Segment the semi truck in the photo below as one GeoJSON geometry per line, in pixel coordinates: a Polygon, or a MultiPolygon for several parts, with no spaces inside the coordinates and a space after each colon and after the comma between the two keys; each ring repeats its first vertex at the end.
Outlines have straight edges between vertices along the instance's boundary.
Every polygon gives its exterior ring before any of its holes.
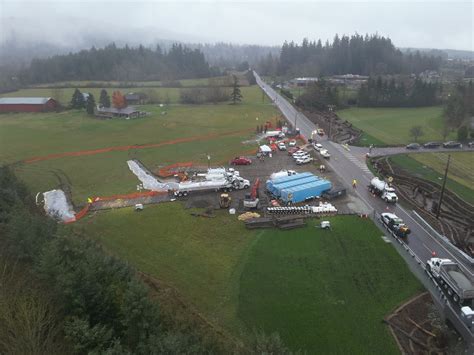
{"type": "Polygon", "coordinates": [[[370,184],[368,187],[369,191],[383,199],[384,201],[392,203],[396,203],[398,201],[398,197],[395,192],[395,189],[388,184],[388,183],[384,181],[379,179],[378,177],[374,177],[370,182],[370,184]]]}
{"type": "Polygon", "coordinates": [[[302,202],[316,198],[320,197],[324,192],[330,190],[332,186],[330,181],[322,179],[305,184],[295,186],[288,188],[282,189],[280,193],[280,199],[285,205],[290,205],[302,202]]]}
{"type": "Polygon", "coordinates": [[[463,305],[471,302],[474,298],[474,284],[472,279],[462,271],[458,264],[449,259],[436,258],[432,258],[427,261],[426,267],[427,271],[431,274],[442,289],[458,304],[463,305]]]}
{"type": "Polygon", "coordinates": [[[382,213],[380,219],[383,225],[397,236],[403,238],[407,237],[411,232],[411,231],[407,225],[403,223],[403,220],[394,214],[392,213],[382,213]]]}
{"type": "Polygon", "coordinates": [[[187,196],[190,192],[199,191],[210,191],[212,190],[217,191],[221,190],[226,191],[230,191],[234,189],[240,189],[249,188],[250,184],[249,180],[244,179],[239,176],[233,176],[227,179],[211,180],[201,181],[197,182],[191,181],[180,182],[174,192],[175,196],[187,196]]]}

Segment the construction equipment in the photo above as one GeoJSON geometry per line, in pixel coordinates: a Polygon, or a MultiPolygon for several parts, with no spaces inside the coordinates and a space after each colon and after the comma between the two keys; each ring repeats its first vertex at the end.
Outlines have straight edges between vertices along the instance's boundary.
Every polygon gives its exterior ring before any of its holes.
{"type": "Polygon", "coordinates": [[[379,179],[378,177],[374,177],[371,181],[369,187],[368,185],[368,190],[375,195],[379,196],[381,198],[387,202],[397,203],[398,199],[398,198],[393,187],[390,186],[390,184],[384,181],[379,179]]]}
{"type": "Polygon", "coordinates": [[[227,193],[224,193],[220,195],[219,203],[220,207],[221,208],[225,209],[229,208],[231,203],[232,199],[227,193]]]}
{"type": "Polygon", "coordinates": [[[254,183],[252,187],[251,192],[246,194],[243,202],[244,208],[249,209],[257,209],[259,206],[259,201],[260,203],[259,196],[259,190],[260,180],[261,179],[257,178],[254,183]]]}

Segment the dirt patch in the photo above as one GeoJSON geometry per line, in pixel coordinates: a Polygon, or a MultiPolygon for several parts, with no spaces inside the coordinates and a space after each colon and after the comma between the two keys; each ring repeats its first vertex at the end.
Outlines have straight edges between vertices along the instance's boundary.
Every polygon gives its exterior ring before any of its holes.
{"type": "Polygon", "coordinates": [[[302,111],[308,119],[317,125],[318,127],[323,129],[330,139],[336,142],[341,143],[352,143],[356,141],[360,138],[362,131],[354,127],[351,123],[346,120],[341,119],[337,114],[333,112],[315,111],[302,111]]]}
{"type": "Polygon", "coordinates": [[[384,320],[388,325],[402,353],[409,354],[445,354],[447,350],[448,339],[440,330],[436,323],[441,322],[433,303],[429,292],[419,295],[402,305],[384,320]]]}

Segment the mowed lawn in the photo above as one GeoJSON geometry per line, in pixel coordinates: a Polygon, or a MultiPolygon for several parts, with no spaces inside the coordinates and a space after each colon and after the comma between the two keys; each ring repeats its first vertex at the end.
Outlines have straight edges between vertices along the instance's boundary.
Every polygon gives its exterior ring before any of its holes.
{"type": "Polygon", "coordinates": [[[300,349],[309,353],[328,354],[398,354],[398,350],[382,319],[398,305],[421,290],[420,285],[392,246],[382,241],[380,232],[370,220],[363,220],[355,216],[331,217],[332,231],[324,231],[314,227],[321,221],[315,220],[310,222],[308,228],[291,231],[266,230],[260,237],[250,252],[241,277],[239,301],[239,315],[251,330],[263,328],[268,333],[278,330],[284,342],[294,350],[300,349]]]}
{"type": "MultiPolygon", "coordinates": [[[[389,145],[400,145],[409,143],[415,140],[410,134],[410,128],[416,125],[421,126],[424,134],[417,141],[424,142],[436,140],[442,140],[442,107],[436,106],[434,107],[410,108],[354,108],[338,111],[338,114],[342,119],[347,120],[368,134],[368,140],[372,136],[375,143],[380,142],[389,145]]],[[[456,134],[453,132],[448,135],[447,140],[456,138],[456,134]]]]}
{"type": "Polygon", "coordinates": [[[446,187],[463,198],[468,202],[474,204],[474,152],[458,152],[446,153],[442,153],[431,153],[400,155],[391,157],[390,160],[413,175],[435,182],[441,186],[443,181],[447,160],[448,153],[451,155],[450,165],[446,187]]]}
{"type": "Polygon", "coordinates": [[[130,263],[141,271],[149,274],[177,289],[187,303],[193,306],[213,324],[232,332],[239,337],[245,329],[237,316],[239,279],[242,263],[258,232],[248,231],[235,215],[229,215],[227,211],[217,211],[217,218],[200,218],[189,215],[193,210],[185,210],[178,202],[146,206],[142,213],[137,213],[131,208],[103,211],[94,216],[89,216],[72,226],[82,232],[100,241],[107,249],[130,263]]]}
{"type": "Polygon", "coordinates": [[[256,144],[242,144],[255,136],[256,125],[276,118],[278,113],[266,100],[262,102],[262,92],[257,86],[242,88],[244,98],[242,104],[232,106],[227,103],[215,105],[172,105],[161,108],[157,105],[147,105],[141,107],[152,114],[142,119],[130,120],[97,120],[80,111],[67,111],[59,113],[0,114],[0,163],[7,164],[45,155],[98,149],[119,146],[137,145],[161,143],[189,137],[202,137],[197,140],[161,146],[161,147],[102,153],[96,155],[65,157],[15,166],[18,176],[26,182],[32,191],[39,192],[59,187],[59,175],[70,182],[75,204],[85,203],[87,197],[134,192],[138,181],[128,168],[125,160],[132,158],[140,159],[153,170],[175,162],[191,161],[199,165],[207,165],[207,154],[211,155],[211,164],[223,164],[235,155],[248,152],[257,148],[256,144]]]}
{"type": "Polygon", "coordinates": [[[135,267],[176,288],[186,302],[194,307],[215,325],[243,339],[250,339],[254,329],[263,329],[268,333],[277,331],[291,348],[305,350],[309,353],[397,353],[396,347],[381,319],[401,303],[417,293],[421,287],[393,248],[381,240],[382,233],[368,220],[345,216],[329,218],[334,230],[324,232],[313,227],[320,221],[310,220],[308,228],[289,231],[266,230],[252,231],[246,230],[242,222],[225,211],[217,211],[217,218],[198,218],[190,216],[191,210],[185,210],[180,203],[168,203],[147,207],[140,214],[129,208],[108,211],[89,216],[70,227],[97,239],[111,252],[128,261],[135,267]]]}

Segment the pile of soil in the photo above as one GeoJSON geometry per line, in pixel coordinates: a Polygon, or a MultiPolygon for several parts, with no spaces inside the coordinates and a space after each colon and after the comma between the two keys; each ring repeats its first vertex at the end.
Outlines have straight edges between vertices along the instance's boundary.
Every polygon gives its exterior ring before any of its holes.
{"type": "Polygon", "coordinates": [[[362,131],[354,127],[351,123],[346,120],[341,119],[335,112],[329,112],[313,110],[311,111],[302,111],[308,119],[317,125],[324,130],[331,140],[340,143],[352,143],[356,141],[360,138],[362,131]]]}

